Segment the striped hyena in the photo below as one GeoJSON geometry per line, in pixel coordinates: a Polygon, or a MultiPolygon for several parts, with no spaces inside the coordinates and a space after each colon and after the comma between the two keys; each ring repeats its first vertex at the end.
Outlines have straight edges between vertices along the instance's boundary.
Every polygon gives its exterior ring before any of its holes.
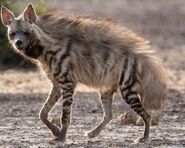
{"type": "Polygon", "coordinates": [[[126,28],[105,20],[86,17],[81,17],[72,15],[56,14],[50,14],[40,17],[37,16],[32,4],[29,4],[24,11],[19,17],[15,18],[13,13],[3,6],[1,9],[1,16],[2,22],[7,28],[8,38],[15,51],[38,65],[44,70],[51,81],[53,85],[52,89],[40,113],[40,119],[51,131],[55,137],[55,140],[61,141],[65,141],[68,128],[70,121],[71,106],[73,101],[73,95],[77,83],[81,83],[99,90],[101,97],[101,101],[104,112],[104,116],[102,122],[93,130],[87,134],[90,139],[96,137],[105,126],[112,118],[112,102],[114,93],[119,91],[130,107],[142,117],[145,124],[144,136],[136,141],[139,142],[146,141],[149,137],[150,122],[151,118],[146,109],[159,109],[166,96],[166,86],[163,71],[160,65],[150,52],[148,42],[135,34],[126,28]],[[57,126],[48,120],[48,114],[62,95],[63,97],[63,111],[61,119],[61,127],[57,126]]]}

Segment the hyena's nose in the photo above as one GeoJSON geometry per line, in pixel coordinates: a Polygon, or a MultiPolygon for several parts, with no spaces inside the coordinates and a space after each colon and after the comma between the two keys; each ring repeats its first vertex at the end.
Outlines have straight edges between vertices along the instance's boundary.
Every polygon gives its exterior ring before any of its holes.
{"type": "Polygon", "coordinates": [[[20,40],[17,40],[16,42],[16,46],[21,46],[22,43],[24,43],[20,40]]]}

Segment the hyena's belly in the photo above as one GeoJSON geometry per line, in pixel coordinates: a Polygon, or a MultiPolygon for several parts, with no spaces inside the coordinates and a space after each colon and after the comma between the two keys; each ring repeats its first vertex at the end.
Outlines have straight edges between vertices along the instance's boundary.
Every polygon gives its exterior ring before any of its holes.
{"type": "Polygon", "coordinates": [[[77,67],[79,68],[74,71],[74,76],[77,82],[82,83],[90,87],[101,89],[103,89],[104,90],[109,88],[116,84],[118,84],[117,71],[111,70],[113,71],[109,71],[106,66],[102,67],[99,66],[95,67],[89,67],[85,66],[83,67],[77,67]]]}

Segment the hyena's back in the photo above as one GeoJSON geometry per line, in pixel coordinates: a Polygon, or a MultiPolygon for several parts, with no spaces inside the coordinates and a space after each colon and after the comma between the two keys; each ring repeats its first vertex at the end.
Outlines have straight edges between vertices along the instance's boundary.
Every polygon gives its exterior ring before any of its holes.
{"type": "Polygon", "coordinates": [[[138,91],[142,97],[142,101],[145,107],[158,109],[160,106],[162,101],[166,95],[166,87],[162,69],[157,62],[147,50],[149,46],[147,41],[142,38],[137,36],[132,32],[126,28],[120,26],[108,21],[103,20],[93,19],[86,17],[65,16],[61,15],[61,16],[48,15],[39,19],[36,23],[39,26],[48,34],[52,37],[62,42],[60,44],[65,44],[66,38],[70,38],[73,42],[73,47],[70,48],[70,65],[73,70],[70,74],[74,81],[83,83],[89,86],[98,88],[103,91],[112,88],[113,86],[118,88],[122,80],[124,75],[125,82],[134,77],[140,82],[139,84],[138,91]]]}

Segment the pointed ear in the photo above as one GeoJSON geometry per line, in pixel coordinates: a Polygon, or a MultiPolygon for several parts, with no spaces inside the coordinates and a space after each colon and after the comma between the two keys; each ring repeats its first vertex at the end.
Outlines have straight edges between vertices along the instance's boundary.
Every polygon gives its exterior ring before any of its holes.
{"type": "Polygon", "coordinates": [[[7,26],[8,27],[11,23],[13,19],[14,21],[14,15],[11,11],[6,8],[7,7],[2,6],[1,9],[1,18],[3,25],[7,26]]]}
{"type": "Polygon", "coordinates": [[[24,20],[29,22],[30,23],[35,23],[36,21],[37,15],[35,11],[34,7],[31,3],[29,4],[28,5],[24,11],[24,20]]]}

